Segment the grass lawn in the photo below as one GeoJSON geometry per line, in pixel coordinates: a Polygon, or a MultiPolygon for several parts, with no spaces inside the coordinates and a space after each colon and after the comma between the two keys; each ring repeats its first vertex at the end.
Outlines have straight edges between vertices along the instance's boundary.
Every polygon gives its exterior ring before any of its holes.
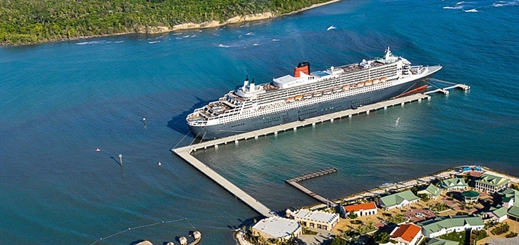
{"type": "Polygon", "coordinates": [[[448,240],[459,242],[460,245],[464,245],[465,243],[466,236],[466,232],[464,231],[460,232],[454,232],[444,235],[440,236],[439,238],[443,239],[448,240]]]}

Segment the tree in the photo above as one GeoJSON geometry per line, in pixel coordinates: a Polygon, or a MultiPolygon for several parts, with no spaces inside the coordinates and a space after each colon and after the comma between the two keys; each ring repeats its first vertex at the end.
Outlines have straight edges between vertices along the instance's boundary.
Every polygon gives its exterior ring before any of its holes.
{"type": "Polygon", "coordinates": [[[350,219],[356,219],[358,216],[356,213],[352,212],[350,212],[348,216],[350,219]]]}
{"type": "Polygon", "coordinates": [[[390,234],[386,232],[378,232],[373,235],[373,239],[378,243],[385,243],[389,242],[390,236],[390,234]]]}
{"type": "Polygon", "coordinates": [[[341,236],[337,236],[328,244],[331,245],[349,245],[349,242],[339,237],[341,236]]]}

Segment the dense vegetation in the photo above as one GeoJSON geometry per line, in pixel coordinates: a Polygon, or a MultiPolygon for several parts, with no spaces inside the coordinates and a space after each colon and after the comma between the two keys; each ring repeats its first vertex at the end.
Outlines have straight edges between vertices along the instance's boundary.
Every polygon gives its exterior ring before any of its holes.
{"type": "Polygon", "coordinates": [[[25,44],[74,39],[81,37],[129,33],[133,33],[151,27],[172,27],[178,24],[193,22],[200,23],[213,20],[222,22],[236,16],[271,12],[276,15],[280,15],[311,6],[313,4],[325,2],[330,0],[195,0],[115,0],[109,1],[99,0],[0,0],[0,44],[25,44]]]}

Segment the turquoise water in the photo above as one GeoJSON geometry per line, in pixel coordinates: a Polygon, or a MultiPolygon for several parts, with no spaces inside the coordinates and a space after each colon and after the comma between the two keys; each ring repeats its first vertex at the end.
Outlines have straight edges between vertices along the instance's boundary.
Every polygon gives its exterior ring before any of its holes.
{"type": "Polygon", "coordinates": [[[286,178],[329,167],[338,167],[338,173],[306,181],[304,185],[329,198],[339,198],[355,192],[464,164],[480,164],[513,174],[519,174],[519,95],[519,62],[519,2],[470,1],[345,1],[277,19],[215,29],[188,31],[153,36],[131,35],[18,47],[1,47],[0,52],[0,234],[3,243],[38,244],[62,243],[90,244],[107,237],[96,244],[127,244],[138,239],[148,239],[157,244],[183,236],[194,227],[202,232],[204,244],[234,244],[231,230],[257,214],[169,151],[176,144],[187,145],[192,139],[184,120],[188,113],[241,84],[246,75],[261,83],[289,73],[299,61],[310,61],[313,70],[322,70],[330,66],[358,62],[363,58],[380,56],[389,45],[395,54],[404,56],[415,64],[442,64],[444,68],[434,78],[471,85],[470,92],[452,91],[449,96],[435,95],[431,100],[310,127],[196,153],[195,156],[275,211],[317,203],[283,182],[286,178]],[[123,168],[117,162],[119,153],[123,154],[123,168]],[[141,119],[147,117],[145,128],[141,119]],[[332,24],[337,29],[327,31],[332,24]]]}

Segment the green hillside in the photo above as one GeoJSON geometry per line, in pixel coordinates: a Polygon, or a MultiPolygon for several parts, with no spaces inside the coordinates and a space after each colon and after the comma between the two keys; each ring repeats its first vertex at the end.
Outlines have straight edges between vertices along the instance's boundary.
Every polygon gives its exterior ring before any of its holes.
{"type": "Polygon", "coordinates": [[[317,3],[328,2],[324,0],[189,0],[114,0],[110,1],[102,0],[0,0],[0,43],[4,45],[11,45],[39,43],[52,41],[76,39],[82,37],[138,32],[139,28],[161,26],[171,27],[175,25],[189,22],[200,23],[213,20],[222,22],[235,16],[269,12],[279,15],[302,9],[317,3]]]}

